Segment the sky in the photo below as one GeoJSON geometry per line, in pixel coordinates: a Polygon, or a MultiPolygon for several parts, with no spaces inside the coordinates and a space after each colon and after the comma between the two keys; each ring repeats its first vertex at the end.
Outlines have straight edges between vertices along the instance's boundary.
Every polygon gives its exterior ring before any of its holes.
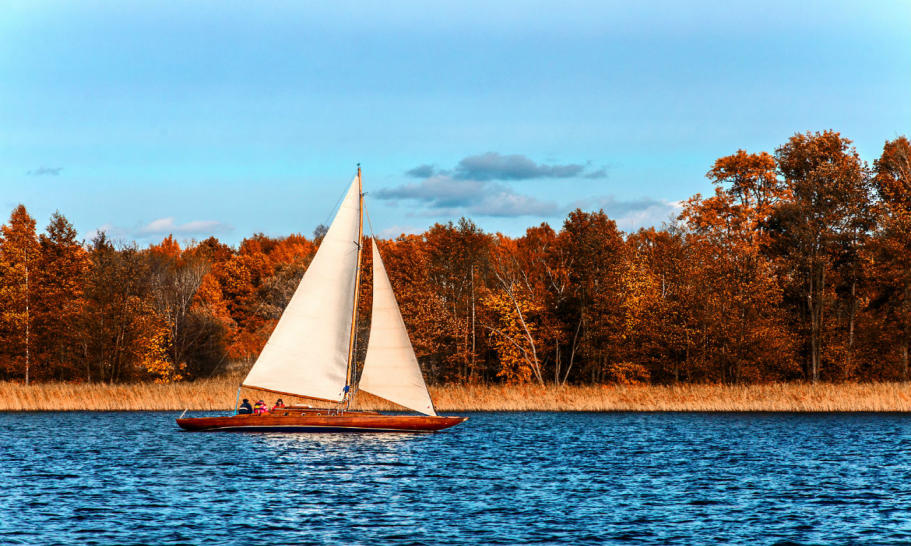
{"type": "Polygon", "coordinates": [[[172,232],[180,241],[215,236],[233,245],[253,233],[310,235],[318,224],[327,223],[360,162],[372,226],[380,238],[419,231],[467,215],[485,230],[515,236],[544,221],[557,228],[571,209],[604,210],[626,231],[667,222],[690,195],[714,191],[705,176],[715,159],[739,150],[772,152],[794,133],[835,129],[854,141],[863,159],[873,162],[885,141],[910,132],[911,122],[911,2],[778,1],[524,2],[309,2],[204,0],[164,2],[6,0],[0,20],[0,217],[22,202],[43,228],[54,211],[61,211],[86,239],[103,230],[116,239],[149,244],[172,232]]]}

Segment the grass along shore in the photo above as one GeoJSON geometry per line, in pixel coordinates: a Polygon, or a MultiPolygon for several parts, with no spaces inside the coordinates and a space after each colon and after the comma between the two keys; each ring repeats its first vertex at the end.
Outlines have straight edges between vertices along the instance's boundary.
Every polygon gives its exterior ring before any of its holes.
{"type": "MultiPolygon", "coordinates": [[[[911,411],[911,383],[846,383],[836,384],[779,383],[743,386],[709,385],[647,386],[542,386],[530,384],[514,386],[492,385],[442,385],[429,388],[436,407],[441,412],[476,411],[730,411],[785,411],[808,412],[863,411],[911,411]]],[[[0,411],[85,410],[153,410],[172,411],[195,410],[226,411],[234,407],[240,376],[227,376],[197,381],[162,385],[149,383],[114,385],[98,384],[48,383],[26,386],[20,383],[0,382],[0,411]]],[[[359,393],[354,406],[359,409],[390,410],[398,409],[395,405],[365,393],[359,393]]],[[[277,395],[245,389],[240,395],[253,401],[262,398],[272,405],[277,395]]],[[[305,400],[285,396],[285,403],[309,403],[305,400]]]]}

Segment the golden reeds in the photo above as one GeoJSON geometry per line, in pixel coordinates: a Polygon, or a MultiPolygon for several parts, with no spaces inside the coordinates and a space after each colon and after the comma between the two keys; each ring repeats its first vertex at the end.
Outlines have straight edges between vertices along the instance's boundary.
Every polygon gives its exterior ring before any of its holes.
{"type": "MultiPolygon", "coordinates": [[[[835,384],[777,383],[742,386],[706,385],[651,386],[574,386],[560,387],[532,385],[445,385],[430,388],[438,412],[468,411],[765,411],[827,412],[838,411],[911,411],[911,383],[853,383],[835,384]]],[[[219,411],[233,408],[240,376],[228,376],[192,382],[168,384],[126,384],[122,385],[50,383],[27,386],[18,383],[0,382],[0,411],[57,410],[202,410],[219,411]]],[[[394,410],[395,405],[365,393],[359,393],[355,406],[361,409],[394,410]]],[[[276,395],[244,389],[240,396],[255,400],[262,398],[272,404],[276,395]]],[[[309,403],[305,400],[285,396],[285,403],[309,403]]]]}

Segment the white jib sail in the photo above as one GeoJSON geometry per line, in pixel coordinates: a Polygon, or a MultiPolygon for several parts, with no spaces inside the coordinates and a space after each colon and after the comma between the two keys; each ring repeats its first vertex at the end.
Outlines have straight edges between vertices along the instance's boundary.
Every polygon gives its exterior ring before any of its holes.
{"type": "Polygon", "coordinates": [[[371,325],[363,372],[359,384],[360,389],[426,415],[436,415],[425,383],[389,280],[375,242],[372,246],[373,266],[373,297],[371,325]]]}
{"type": "Polygon", "coordinates": [[[244,386],[329,400],[341,400],[347,380],[347,365],[359,244],[360,200],[358,180],[355,178],[311,263],[257,360],[244,381],[244,386]]]}

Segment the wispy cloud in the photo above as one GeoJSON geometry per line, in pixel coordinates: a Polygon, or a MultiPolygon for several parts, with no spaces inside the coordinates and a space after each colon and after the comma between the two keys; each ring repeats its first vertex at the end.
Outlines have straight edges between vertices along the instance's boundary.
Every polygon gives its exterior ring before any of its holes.
{"type": "Polygon", "coordinates": [[[540,164],[522,154],[513,154],[505,155],[494,152],[488,152],[483,154],[465,157],[456,166],[453,171],[454,178],[486,181],[491,180],[523,180],[541,178],[576,178],[585,174],[587,166],[582,164],[540,164]]]}
{"type": "Polygon", "coordinates": [[[141,240],[170,235],[189,237],[202,237],[227,233],[233,231],[233,227],[222,222],[210,220],[196,220],[178,224],[173,217],[163,217],[133,228],[127,228],[110,224],[104,224],[86,234],[87,240],[91,240],[100,233],[103,232],[109,237],[116,240],[141,240]]]}
{"type": "Polygon", "coordinates": [[[434,208],[462,207],[467,206],[481,197],[480,193],[484,191],[489,184],[484,182],[465,180],[455,180],[448,176],[431,176],[419,182],[405,184],[392,188],[379,190],[376,194],[380,199],[389,200],[413,200],[434,208]]]}
{"type": "Polygon", "coordinates": [[[432,176],[435,174],[436,170],[434,166],[429,164],[422,164],[406,171],[404,175],[414,178],[427,178],[432,176]]]}
{"type": "Polygon", "coordinates": [[[500,182],[457,179],[450,175],[436,175],[420,181],[408,183],[375,192],[376,196],[394,206],[401,201],[413,206],[412,216],[446,216],[511,217],[532,216],[548,218],[560,217],[577,208],[588,211],[603,210],[625,231],[633,231],[643,227],[660,226],[679,214],[682,203],[649,198],[619,199],[614,196],[598,196],[562,204],[517,192],[509,185],[500,182]]]}
{"type": "Polygon", "coordinates": [[[381,230],[375,235],[380,239],[393,239],[398,237],[401,235],[409,235],[421,233],[424,230],[411,226],[406,226],[394,225],[381,230]]]}
{"type": "Polygon", "coordinates": [[[127,239],[129,235],[127,231],[112,224],[107,223],[85,233],[85,241],[93,241],[99,234],[104,233],[108,238],[116,240],[123,240],[127,239]]]}
{"type": "Polygon", "coordinates": [[[63,169],[62,167],[45,167],[43,166],[36,169],[30,170],[25,173],[29,176],[59,176],[63,169]]]}
{"type": "Polygon", "coordinates": [[[473,155],[462,158],[452,169],[441,169],[431,164],[422,164],[404,172],[406,176],[414,178],[429,178],[435,176],[449,176],[457,180],[493,181],[491,180],[514,181],[544,178],[559,179],[583,178],[588,179],[607,178],[607,168],[593,168],[591,162],[561,164],[538,162],[522,154],[501,154],[497,152],[487,152],[482,154],[473,155]]]}
{"type": "Polygon", "coordinates": [[[378,198],[389,201],[407,200],[421,205],[424,210],[418,213],[422,215],[466,215],[505,217],[524,216],[528,215],[545,216],[554,214],[560,209],[555,202],[540,200],[534,197],[518,193],[506,185],[489,181],[469,180],[459,180],[447,175],[437,175],[415,183],[406,184],[376,192],[378,198]]]}
{"type": "Polygon", "coordinates": [[[499,187],[488,193],[477,203],[468,210],[469,214],[473,214],[481,216],[504,217],[531,216],[545,217],[556,215],[559,211],[559,206],[555,201],[540,200],[532,196],[517,193],[506,187],[499,187]]]}
{"type": "Polygon", "coordinates": [[[501,154],[494,151],[462,158],[452,169],[443,169],[431,164],[421,164],[404,172],[407,177],[422,179],[379,191],[374,195],[388,202],[389,206],[397,206],[401,200],[420,206],[413,214],[425,216],[446,215],[468,215],[498,217],[536,216],[552,216],[560,213],[562,209],[556,202],[542,199],[518,192],[504,182],[538,179],[606,178],[607,172],[605,168],[592,169],[591,163],[579,164],[539,163],[523,154],[501,154]]]}
{"type": "Polygon", "coordinates": [[[137,234],[150,235],[165,235],[169,234],[180,235],[208,235],[230,231],[234,228],[221,222],[210,220],[197,220],[188,222],[181,224],[176,223],[173,217],[166,217],[154,220],[143,226],[137,230],[137,234]]]}
{"type": "Polygon", "coordinates": [[[406,172],[406,176],[423,179],[376,191],[374,195],[393,206],[404,203],[413,208],[412,216],[446,216],[511,217],[532,216],[556,219],[577,208],[589,211],[604,210],[624,231],[633,231],[642,227],[660,226],[679,214],[681,207],[680,203],[646,197],[630,199],[620,199],[614,196],[596,196],[581,200],[560,203],[520,192],[507,182],[540,178],[605,179],[608,174],[606,167],[594,168],[590,162],[583,164],[538,163],[522,154],[505,155],[493,152],[465,157],[452,170],[443,170],[429,164],[422,164],[406,172]]]}
{"type": "Polygon", "coordinates": [[[603,167],[596,170],[591,171],[584,175],[583,177],[587,179],[602,179],[607,178],[607,169],[603,167]]]}
{"type": "Polygon", "coordinates": [[[570,203],[566,212],[577,209],[588,211],[603,210],[611,219],[615,220],[619,228],[626,231],[635,231],[642,227],[659,226],[670,221],[679,214],[682,208],[682,203],[678,201],[666,201],[649,198],[643,198],[627,200],[618,199],[613,196],[599,196],[570,203]]]}

